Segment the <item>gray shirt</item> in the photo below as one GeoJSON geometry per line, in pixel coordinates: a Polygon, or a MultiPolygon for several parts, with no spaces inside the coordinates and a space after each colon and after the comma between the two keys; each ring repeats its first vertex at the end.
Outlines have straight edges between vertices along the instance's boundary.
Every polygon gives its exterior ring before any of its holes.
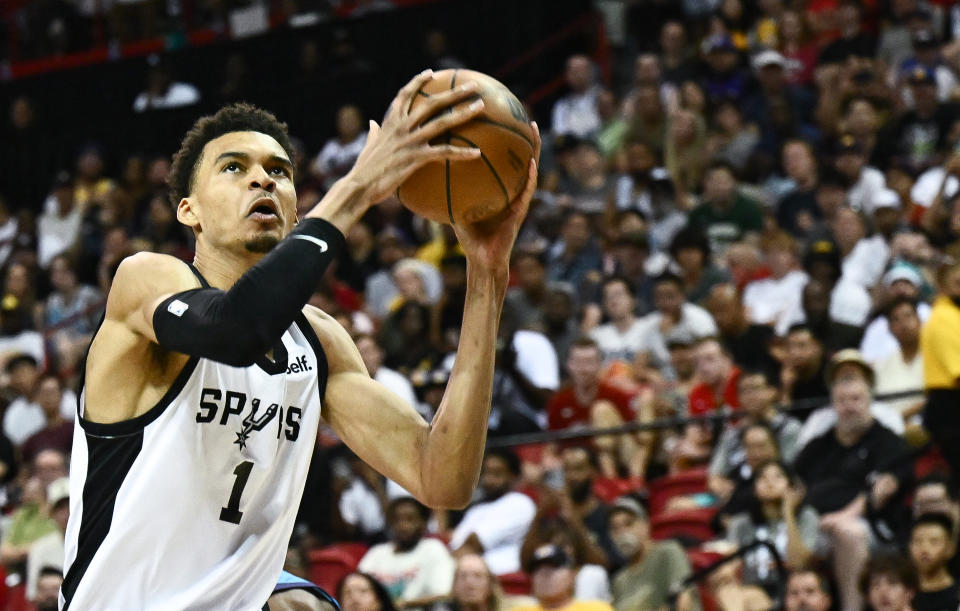
{"type": "MultiPolygon", "coordinates": [[[[714,475],[725,476],[735,466],[744,461],[745,455],[741,440],[743,425],[726,426],[719,439],[709,466],[709,474],[714,475]]],[[[776,413],[768,423],[775,433],[783,461],[788,464],[792,464],[800,448],[798,441],[802,427],[801,423],[796,419],[781,413],[776,413]]]]}
{"type": "MultiPolygon", "coordinates": [[[[782,559],[785,563],[787,547],[787,524],[782,520],[773,523],[755,524],[748,514],[742,513],[733,517],[729,523],[727,539],[739,547],[743,547],[759,540],[766,540],[773,544],[782,559]]],[[[754,585],[777,581],[779,577],[774,558],[769,549],[765,547],[759,547],[744,556],[743,583],[754,585]]],[[[810,550],[814,549],[818,533],[819,514],[812,507],[805,505],[798,509],[797,525],[803,544],[810,550]]]]}

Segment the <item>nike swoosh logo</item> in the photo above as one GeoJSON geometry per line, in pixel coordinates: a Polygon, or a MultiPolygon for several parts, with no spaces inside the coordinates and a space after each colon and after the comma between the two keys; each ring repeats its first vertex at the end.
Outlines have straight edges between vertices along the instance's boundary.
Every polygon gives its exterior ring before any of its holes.
{"type": "Polygon", "coordinates": [[[326,252],[329,248],[327,243],[323,240],[316,238],[312,236],[301,234],[296,234],[292,237],[299,239],[307,240],[315,244],[319,247],[321,252],[326,252]]]}

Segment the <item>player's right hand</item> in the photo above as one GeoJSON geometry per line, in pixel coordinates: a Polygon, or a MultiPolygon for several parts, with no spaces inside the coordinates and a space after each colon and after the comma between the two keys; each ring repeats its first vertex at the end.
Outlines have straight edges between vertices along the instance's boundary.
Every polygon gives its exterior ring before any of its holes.
{"type": "Polygon", "coordinates": [[[476,94],[477,89],[475,83],[468,83],[438,94],[431,95],[411,111],[415,96],[434,77],[431,69],[416,76],[401,89],[391,103],[381,126],[371,120],[366,142],[354,166],[346,177],[360,187],[368,204],[374,204],[393,194],[411,174],[426,163],[442,160],[458,161],[477,159],[480,155],[479,149],[445,144],[430,144],[430,141],[448,130],[472,119],[483,111],[483,101],[479,98],[469,103],[462,103],[476,94]]]}

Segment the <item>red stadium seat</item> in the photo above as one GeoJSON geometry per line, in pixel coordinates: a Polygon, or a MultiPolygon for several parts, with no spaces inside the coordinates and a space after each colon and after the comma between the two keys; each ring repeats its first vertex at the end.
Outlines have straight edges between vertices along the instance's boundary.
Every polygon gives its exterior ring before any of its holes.
{"type": "Polygon", "coordinates": [[[498,576],[498,579],[505,593],[511,595],[529,595],[531,591],[531,585],[529,576],[523,572],[515,572],[498,576]]]}
{"type": "Polygon", "coordinates": [[[310,575],[311,581],[328,591],[329,593],[334,594],[341,579],[356,569],[361,559],[368,549],[366,545],[358,543],[342,543],[332,545],[322,549],[314,550],[309,553],[310,575]]]}
{"type": "Polygon", "coordinates": [[[643,481],[638,478],[609,478],[597,477],[594,481],[592,491],[598,498],[607,503],[612,503],[618,498],[623,495],[635,492],[643,488],[643,481]]]}
{"type": "Polygon", "coordinates": [[[670,499],[678,496],[706,492],[707,488],[707,471],[703,469],[696,469],[662,477],[650,482],[648,486],[649,492],[649,509],[652,516],[662,512],[667,503],[670,499]]]}
{"type": "Polygon", "coordinates": [[[712,525],[713,516],[717,513],[715,508],[700,509],[672,512],[665,514],[659,514],[651,516],[651,535],[655,540],[672,539],[677,539],[689,546],[690,543],[698,544],[713,539],[715,535],[712,525]]]}

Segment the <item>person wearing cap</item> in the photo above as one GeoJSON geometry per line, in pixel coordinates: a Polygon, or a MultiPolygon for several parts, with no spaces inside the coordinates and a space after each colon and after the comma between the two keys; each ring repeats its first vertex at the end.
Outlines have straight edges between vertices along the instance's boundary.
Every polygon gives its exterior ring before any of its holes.
{"type": "Polygon", "coordinates": [[[536,605],[514,607],[515,611],[544,611],[548,609],[552,611],[612,611],[612,607],[607,603],[599,600],[582,600],[574,597],[575,590],[576,572],[573,561],[561,547],[553,544],[545,544],[535,549],[530,563],[529,572],[531,579],[531,594],[538,601],[536,605]]]}
{"type": "MultiPolygon", "coordinates": [[[[909,74],[911,70],[919,67],[932,71],[937,89],[937,98],[941,103],[949,100],[960,83],[951,68],[944,59],[941,53],[941,45],[936,33],[932,28],[922,28],[912,34],[913,55],[903,62],[901,68],[901,74],[909,74]]],[[[904,101],[909,109],[913,103],[911,93],[908,89],[903,92],[904,101]]]]}
{"type": "Polygon", "coordinates": [[[960,481],[960,419],[957,412],[960,407],[960,263],[953,261],[941,266],[937,277],[940,293],[933,303],[930,317],[921,330],[921,348],[924,364],[924,386],[927,396],[924,411],[924,426],[930,433],[950,467],[954,483],[960,481]]]}
{"type": "Polygon", "coordinates": [[[62,570],[64,562],[65,549],[64,544],[64,535],[69,514],[69,478],[61,477],[47,485],[46,502],[51,519],[55,522],[57,529],[38,539],[31,545],[27,555],[26,572],[27,598],[31,600],[35,598],[37,591],[37,583],[42,568],[51,567],[62,570]]]}
{"type": "MultiPolygon", "coordinates": [[[[608,526],[611,539],[628,564],[615,574],[612,586],[614,606],[617,611],[632,611],[640,609],[658,609],[667,604],[670,595],[692,572],[688,558],[680,544],[673,540],[655,541],[651,540],[649,519],[645,509],[631,496],[622,496],[614,502],[608,511],[608,526]]],[[[700,609],[699,595],[694,589],[683,590],[677,602],[677,609],[688,611],[700,609]]]]}
{"type": "MultiPolygon", "coordinates": [[[[848,348],[839,351],[829,360],[824,375],[832,399],[833,390],[836,385],[851,379],[865,382],[872,392],[876,384],[876,373],[856,349],[848,348]]],[[[833,404],[813,411],[805,421],[797,440],[797,448],[802,448],[817,437],[827,432],[837,421],[837,406],[833,404]]],[[[888,403],[870,400],[869,411],[876,421],[897,435],[903,435],[905,428],[903,417],[899,411],[888,403]]]]}
{"type": "Polygon", "coordinates": [[[853,134],[843,134],[836,141],[833,148],[834,156],[833,166],[845,179],[849,186],[847,190],[847,205],[857,211],[865,211],[869,212],[872,201],[876,193],[886,188],[886,181],[883,173],[878,169],[868,165],[868,158],[863,145],[853,134]]]}
{"type": "Polygon", "coordinates": [[[710,36],[703,41],[701,48],[706,69],[700,80],[700,84],[709,100],[714,101],[728,98],[739,99],[746,90],[748,82],[747,75],[739,67],[740,59],[738,49],[729,35],[725,33],[718,33],[710,36]]]}
{"type": "Polygon", "coordinates": [[[878,155],[892,165],[896,164],[917,175],[940,162],[943,153],[949,146],[950,130],[956,116],[956,104],[938,101],[936,73],[928,67],[916,66],[902,77],[913,96],[913,107],[894,118],[884,132],[878,147],[878,155]]]}
{"type": "Polygon", "coordinates": [[[914,34],[920,30],[930,28],[932,24],[932,13],[921,5],[920,0],[899,0],[890,3],[890,20],[881,31],[878,45],[877,58],[885,65],[895,68],[900,66],[914,53],[914,34]]]}
{"type": "MultiPolygon", "coordinates": [[[[918,301],[925,281],[914,266],[904,261],[898,261],[891,266],[881,279],[881,285],[886,295],[885,301],[901,298],[911,299],[917,302],[917,313],[922,323],[927,321],[932,308],[926,302],[918,301]]],[[[890,331],[888,319],[884,314],[875,318],[866,328],[860,346],[860,350],[865,360],[871,363],[876,363],[895,354],[899,347],[898,341],[890,331]]]]}
{"type": "Polygon", "coordinates": [[[760,128],[759,150],[775,156],[783,145],[784,131],[781,126],[783,122],[793,126],[794,133],[805,139],[814,140],[818,134],[811,124],[811,113],[816,105],[815,100],[806,89],[792,84],[787,80],[787,60],[780,52],[772,49],[766,49],[754,55],[751,60],[754,75],[759,86],[752,95],[747,96],[743,99],[741,108],[744,116],[760,128]]]}
{"type": "MultiPolygon", "coordinates": [[[[807,443],[798,456],[794,467],[807,489],[807,502],[821,515],[820,526],[822,537],[818,540],[815,553],[818,557],[831,559],[835,575],[838,580],[841,609],[860,609],[862,600],[857,580],[872,549],[883,545],[868,521],[868,516],[879,516],[889,508],[896,508],[910,488],[913,477],[913,466],[909,446],[896,434],[878,422],[871,413],[870,386],[861,374],[846,374],[841,367],[842,361],[836,361],[831,394],[836,421],[829,429],[807,443]]],[[[860,362],[847,367],[861,368],[866,365],[860,362]]]]}
{"type": "Polygon", "coordinates": [[[568,93],[553,104],[551,125],[554,135],[570,134],[580,138],[592,137],[600,127],[600,119],[596,109],[596,98],[600,90],[595,77],[595,66],[587,55],[577,54],[568,58],[566,62],[565,77],[568,93]]]}

